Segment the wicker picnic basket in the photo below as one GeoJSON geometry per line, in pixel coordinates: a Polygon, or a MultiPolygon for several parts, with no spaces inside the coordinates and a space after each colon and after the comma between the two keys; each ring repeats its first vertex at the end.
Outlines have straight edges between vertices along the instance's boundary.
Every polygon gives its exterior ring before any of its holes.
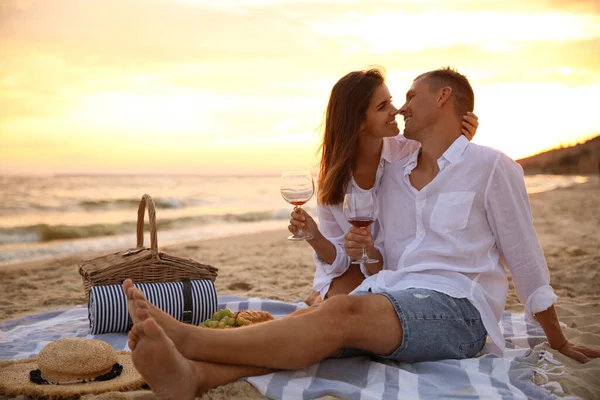
{"type": "Polygon", "coordinates": [[[218,269],[212,266],[200,263],[190,259],[184,259],[158,251],[156,218],[155,205],[150,195],[144,194],[141,199],[138,211],[137,226],[137,244],[136,248],[118,252],[85,261],[79,265],[79,272],[82,277],[86,295],[88,300],[91,287],[97,285],[110,285],[121,284],[127,277],[138,283],[175,282],[185,280],[209,280],[214,282],[218,269]],[[146,249],[143,244],[144,238],[144,221],[146,205],[148,209],[151,247],[146,249]]]}

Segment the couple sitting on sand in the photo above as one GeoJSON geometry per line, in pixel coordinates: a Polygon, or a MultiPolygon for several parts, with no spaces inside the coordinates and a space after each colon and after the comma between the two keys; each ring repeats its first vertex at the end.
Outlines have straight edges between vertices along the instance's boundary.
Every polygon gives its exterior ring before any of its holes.
{"type": "Polygon", "coordinates": [[[204,329],[180,323],[149,303],[128,279],[124,284],[134,325],[129,335],[134,364],[158,397],[184,399],[243,377],[266,374],[275,370],[304,368],[326,358],[364,354],[405,362],[476,357],[489,337],[488,351],[501,355],[505,344],[498,325],[506,302],[508,283],[504,265],[510,270],[519,299],[524,303],[526,312],[540,323],[552,348],[581,362],[600,356],[600,350],[574,344],[565,337],[554,308],[557,298],[549,284],[549,273],[533,224],[521,167],[499,151],[469,143],[478,123],[473,115],[474,95],[467,78],[451,69],[429,71],[415,79],[400,110],[395,109],[381,71],[350,72],[334,85],[327,109],[319,183],[318,215],[320,227],[303,211],[293,213],[289,230],[295,232],[299,227],[311,234],[317,269],[314,286],[326,300],[281,319],[240,329],[222,330],[204,329]],[[351,227],[343,215],[341,203],[347,191],[377,191],[379,216],[372,230],[351,227]],[[349,258],[360,258],[363,245],[378,263],[349,266],[349,258]],[[396,113],[405,118],[405,137],[397,136],[396,113]]]}

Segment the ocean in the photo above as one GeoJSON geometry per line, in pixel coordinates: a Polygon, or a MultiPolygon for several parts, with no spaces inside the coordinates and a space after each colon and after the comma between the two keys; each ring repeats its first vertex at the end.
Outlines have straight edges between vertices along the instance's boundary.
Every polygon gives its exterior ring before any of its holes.
{"type": "MultiPolygon", "coordinates": [[[[164,176],[148,175],[57,175],[53,176],[0,176],[0,266],[8,263],[86,251],[99,251],[135,247],[135,238],[137,211],[141,196],[146,192],[152,196],[156,205],[159,250],[164,245],[195,240],[231,236],[277,229],[286,229],[292,206],[285,202],[279,193],[280,175],[246,176],[213,176],[183,175],[164,176]]],[[[525,177],[528,193],[536,193],[585,182],[587,178],[582,176],[537,175],[525,177]]],[[[314,196],[304,207],[310,214],[315,215],[316,201],[314,196]]],[[[149,243],[147,228],[145,244],[149,243]]]]}

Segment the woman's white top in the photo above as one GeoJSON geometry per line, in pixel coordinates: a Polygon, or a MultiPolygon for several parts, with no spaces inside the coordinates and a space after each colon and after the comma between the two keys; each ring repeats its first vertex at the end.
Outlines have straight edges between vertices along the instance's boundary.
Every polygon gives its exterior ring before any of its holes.
{"type": "MultiPolygon", "coordinates": [[[[346,219],[343,212],[343,203],[332,206],[317,204],[317,216],[320,232],[336,247],[336,257],[332,264],[328,264],[319,258],[315,251],[313,255],[316,266],[316,270],[313,285],[313,289],[320,292],[322,299],[328,291],[332,280],[341,275],[348,269],[351,259],[345,252],[344,245],[344,236],[349,229],[351,225],[346,219]]],[[[376,181],[372,189],[366,190],[359,187],[352,178],[345,192],[369,191],[373,190],[377,192],[386,166],[411,154],[420,147],[419,142],[407,139],[400,135],[388,138],[384,138],[380,161],[376,175],[376,181]]],[[[379,222],[375,221],[371,228],[373,238],[376,238],[379,230],[379,222]]],[[[366,277],[370,275],[364,265],[361,264],[361,270],[366,277]]],[[[383,254],[382,249],[378,250],[383,254]]]]}

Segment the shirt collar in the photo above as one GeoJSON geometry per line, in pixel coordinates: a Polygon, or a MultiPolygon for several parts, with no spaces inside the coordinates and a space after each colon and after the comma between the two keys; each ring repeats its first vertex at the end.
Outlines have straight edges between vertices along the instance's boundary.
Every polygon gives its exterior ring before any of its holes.
{"type": "MultiPolygon", "coordinates": [[[[448,149],[444,152],[440,158],[444,158],[450,163],[457,163],[461,159],[464,152],[470,141],[462,134],[460,137],[456,139],[448,149]]],[[[419,146],[411,155],[406,158],[405,167],[405,174],[409,174],[415,168],[417,164],[418,156],[420,153],[421,148],[419,146]]]]}
{"type": "Polygon", "coordinates": [[[421,150],[421,146],[420,146],[407,157],[406,158],[404,171],[404,175],[407,175],[416,167],[418,158],[419,155],[421,150]]]}
{"type": "Polygon", "coordinates": [[[469,140],[465,136],[461,134],[443,154],[442,157],[449,161],[451,163],[456,163],[460,161],[465,150],[469,143],[469,140]]]}
{"type": "Polygon", "coordinates": [[[381,153],[381,160],[390,163],[392,162],[392,148],[390,144],[386,139],[388,138],[384,138],[383,143],[383,145],[381,153]]]}

